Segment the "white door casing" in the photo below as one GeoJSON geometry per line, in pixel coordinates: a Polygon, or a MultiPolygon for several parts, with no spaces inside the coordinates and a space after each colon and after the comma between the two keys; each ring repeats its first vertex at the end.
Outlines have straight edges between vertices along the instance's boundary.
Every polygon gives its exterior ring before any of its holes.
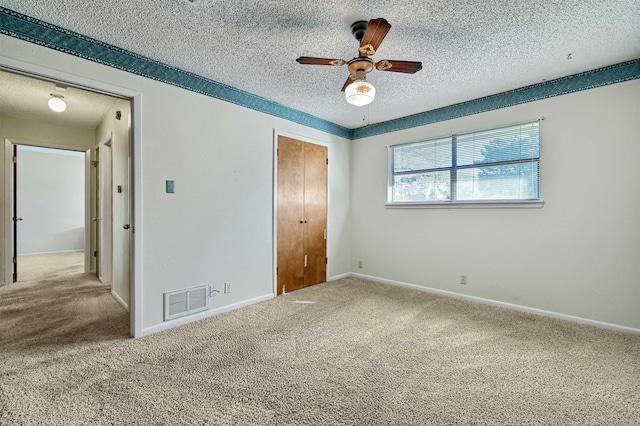
{"type": "MultiPolygon", "coordinates": [[[[142,287],[143,274],[142,261],[142,249],[143,232],[141,203],[142,205],[142,128],[140,124],[142,119],[142,92],[85,77],[0,55],[0,68],[9,70],[38,78],[44,78],[120,97],[129,100],[130,114],[128,118],[129,144],[129,157],[128,155],[130,214],[129,219],[130,231],[128,235],[130,244],[129,259],[129,306],[131,327],[130,332],[133,337],[143,336],[142,287]]],[[[6,215],[6,209],[12,204],[6,200],[9,196],[10,179],[5,176],[5,207],[4,211],[5,237],[4,257],[5,275],[9,274],[9,282],[5,278],[5,283],[9,283],[11,279],[11,256],[7,255],[11,252],[11,215],[6,215]]],[[[6,165],[12,155],[5,155],[5,175],[11,172],[6,165]]],[[[11,143],[5,140],[5,150],[11,148],[11,143]]]]}

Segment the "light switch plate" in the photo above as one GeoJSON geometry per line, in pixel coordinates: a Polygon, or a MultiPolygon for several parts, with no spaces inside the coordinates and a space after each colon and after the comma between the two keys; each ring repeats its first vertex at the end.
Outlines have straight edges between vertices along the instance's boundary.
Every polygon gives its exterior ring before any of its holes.
{"type": "Polygon", "coordinates": [[[172,180],[166,180],[166,193],[175,193],[175,182],[172,180]]]}

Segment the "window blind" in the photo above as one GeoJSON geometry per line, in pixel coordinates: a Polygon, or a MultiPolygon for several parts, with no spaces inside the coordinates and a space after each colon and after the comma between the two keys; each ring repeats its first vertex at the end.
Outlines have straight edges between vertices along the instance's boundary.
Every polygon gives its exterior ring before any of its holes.
{"type": "Polygon", "coordinates": [[[492,200],[532,200],[539,199],[539,160],[540,154],[539,121],[526,123],[479,131],[460,134],[414,143],[393,146],[391,150],[390,191],[390,202],[414,202],[492,200]]]}

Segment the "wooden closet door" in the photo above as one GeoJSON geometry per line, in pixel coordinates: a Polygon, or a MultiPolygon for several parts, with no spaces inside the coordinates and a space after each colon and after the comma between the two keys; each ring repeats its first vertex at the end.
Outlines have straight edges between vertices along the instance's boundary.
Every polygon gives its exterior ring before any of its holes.
{"type": "Polygon", "coordinates": [[[277,216],[277,293],[279,294],[326,281],[326,234],[328,165],[327,160],[328,148],[285,137],[278,136],[277,216]]]}
{"type": "Polygon", "coordinates": [[[300,223],[304,216],[304,171],[305,167],[304,154],[304,142],[280,136],[278,140],[277,212],[277,295],[303,287],[304,281],[304,223],[300,223]]]}
{"type": "Polygon", "coordinates": [[[305,203],[305,220],[304,247],[306,258],[306,266],[304,272],[304,287],[326,281],[326,243],[325,234],[327,218],[327,204],[328,148],[320,145],[305,143],[305,189],[304,193],[305,203]]]}

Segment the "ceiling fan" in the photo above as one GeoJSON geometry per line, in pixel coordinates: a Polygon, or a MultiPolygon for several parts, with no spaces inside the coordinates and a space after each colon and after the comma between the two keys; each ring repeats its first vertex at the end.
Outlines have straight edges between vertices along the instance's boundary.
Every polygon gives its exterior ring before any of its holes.
{"type": "Polygon", "coordinates": [[[303,56],[295,60],[299,63],[305,65],[324,65],[339,66],[348,65],[349,75],[342,88],[349,103],[359,106],[366,105],[373,101],[375,94],[375,88],[366,79],[366,75],[374,69],[381,71],[386,71],[412,74],[422,69],[422,63],[413,61],[383,60],[374,63],[372,58],[392,26],[383,18],[378,18],[367,21],[357,21],[351,25],[353,35],[360,43],[358,56],[348,61],[340,59],[317,58],[303,56]]]}

